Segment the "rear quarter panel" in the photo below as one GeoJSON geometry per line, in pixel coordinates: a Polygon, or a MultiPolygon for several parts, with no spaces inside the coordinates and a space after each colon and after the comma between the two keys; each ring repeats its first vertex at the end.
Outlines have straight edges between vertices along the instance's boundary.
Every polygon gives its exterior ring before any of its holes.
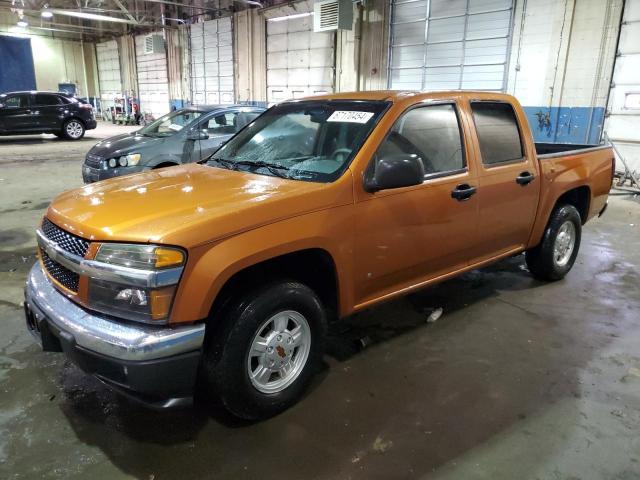
{"type": "Polygon", "coordinates": [[[596,147],[596,148],[563,155],[539,156],[541,179],[541,193],[538,210],[528,247],[532,247],[539,244],[551,214],[559,198],[565,193],[573,189],[585,186],[589,188],[589,203],[588,214],[585,222],[599,213],[606,204],[613,178],[612,168],[614,157],[612,147],[596,147]]]}

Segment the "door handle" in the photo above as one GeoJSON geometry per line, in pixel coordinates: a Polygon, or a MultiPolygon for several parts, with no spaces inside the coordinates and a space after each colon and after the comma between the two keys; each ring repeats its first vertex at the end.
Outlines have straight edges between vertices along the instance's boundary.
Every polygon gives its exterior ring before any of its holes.
{"type": "Polygon", "coordinates": [[[523,171],[517,178],[516,176],[516,181],[519,185],[524,186],[528,184],[534,180],[535,179],[535,175],[527,171],[523,171]]]}
{"type": "Polygon", "coordinates": [[[459,201],[464,201],[468,200],[474,193],[475,195],[477,188],[465,183],[463,184],[459,184],[451,193],[451,197],[459,201]]]}

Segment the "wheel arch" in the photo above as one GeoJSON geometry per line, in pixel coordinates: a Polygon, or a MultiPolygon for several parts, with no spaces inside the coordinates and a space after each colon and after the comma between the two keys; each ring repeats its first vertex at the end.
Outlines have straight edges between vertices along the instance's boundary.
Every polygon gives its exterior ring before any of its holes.
{"type": "Polygon", "coordinates": [[[586,185],[582,185],[571,189],[562,194],[556,201],[553,208],[554,209],[561,205],[567,204],[572,205],[577,209],[580,215],[582,224],[584,225],[588,218],[591,200],[591,191],[590,187],[586,185]]]}
{"type": "Polygon", "coordinates": [[[339,302],[338,275],[335,262],[331,254],[323,248],[311,247],[292,251],[265,259],[239,269],[229,276],[215,295],[209,313],[209,318],[213,318],[227,305],[229,301],[237,296],[239,292],[248,290],[278,279],[296,281],[306,285],[314,291],[327,309],[328,317],[333,319],[339,312],[339,302]]]}

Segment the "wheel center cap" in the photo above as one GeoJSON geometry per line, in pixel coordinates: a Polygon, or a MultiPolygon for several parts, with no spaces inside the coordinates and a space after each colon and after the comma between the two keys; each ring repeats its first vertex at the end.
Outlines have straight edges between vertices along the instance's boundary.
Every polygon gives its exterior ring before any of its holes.
{"type": "Polygon", "coordinates": [[[277,345],[276,347],[276,351],[278,355],[282,358],[284,358],[288,355],[287,354],[285,350],[281,345],[277,345]]]}

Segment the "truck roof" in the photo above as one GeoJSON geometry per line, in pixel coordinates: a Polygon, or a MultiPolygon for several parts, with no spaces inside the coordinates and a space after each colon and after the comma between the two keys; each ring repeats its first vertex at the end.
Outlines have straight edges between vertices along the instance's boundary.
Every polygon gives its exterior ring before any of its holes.
{"type": "Polygon", "coordinates": [[[470,90],[429,91],[392,90],[374,90],[370,91],[348,92],[333,93],[306,97],[299,100],[361,100],[380,101],[384,100],[394,102],[402,101],[412,97],[418,97],[424,99],[428,99],[449,98],[453,96],[462,96],[480,98],[502,98],[506,100],[513,98],[509,95],[497,92],[470,90]]]}

